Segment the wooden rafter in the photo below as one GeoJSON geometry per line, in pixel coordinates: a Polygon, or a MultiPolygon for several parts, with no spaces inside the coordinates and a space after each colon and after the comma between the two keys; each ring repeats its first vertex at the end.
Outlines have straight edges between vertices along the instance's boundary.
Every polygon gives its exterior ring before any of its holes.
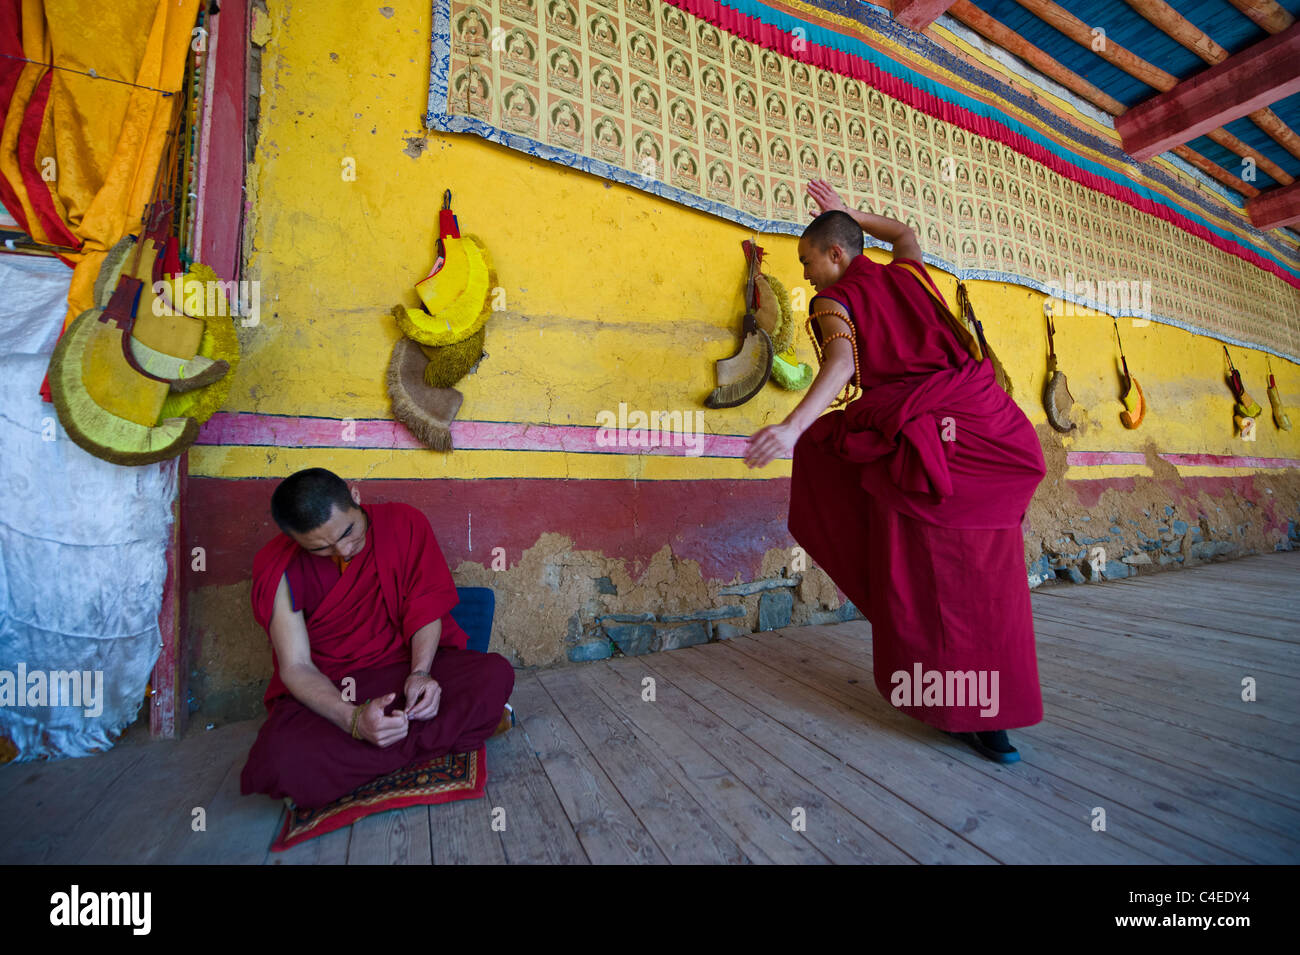
{"type": "Polygon", "coordinates": [[[1162,0],[1124,0],[1136,12],[1167,35],[1202,58],[1206,62],[1214,65],[1228,58],[1228,52],[1215,41],[1162,0]]]}
{"type": "Polygon", "coordinates": [[[1262,28],[1271,33],[1276,33],[1286,29],[1294,22],[1294,17],[1287,11],[1272,0],[1228,0],[1234,7],[1262,28]]]}
{"type": "Polygon", "coordinates": [[[1126,108],[1122,103],[1064,66],[1044,51],[1025,40],[1018,34],[968,0],[957,0],[949,9],[949,14],[987,39],[1028,63],[1042,73],[1112,116],[1122,115],[1126,108]]]}
{"type": "MultiPolygon", "coordinates": [[[[957,0],[949,10],[949,14],[993,43],[1024,60],[1039,71],[1111,116],[1121,116],[1127,108],[1122,103],[1062,65],[1044,51],[1025,40],[1018,34],[967,0],[957,0]]],[[[1254,196],[1260,191],[1229,173],[1217,164],[1186,146],[1180,146],[1172,151],[1185,161],[1227,187],[1247,196],[1254,196]]]]}
{"type": "Polygon", "coordinates": [[[1260,190],[1228,172],[1223,167],[1185,145],[1181,145],[1170,151],[1221,184],[1247,197],[1251,197],[1260,194],[1260,190]]]}

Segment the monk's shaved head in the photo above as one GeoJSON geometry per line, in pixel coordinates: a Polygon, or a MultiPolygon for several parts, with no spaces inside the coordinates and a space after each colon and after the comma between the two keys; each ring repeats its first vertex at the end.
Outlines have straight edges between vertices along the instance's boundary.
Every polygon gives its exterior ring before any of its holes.
{"type": "Polygon", "coordinates": [[[354,502],[346,482],[332,472],[322,468],[311,468],[294,473],[280,483],[273,494],[271,504],[272,516],[281,530],[298,534],[306,534],[326,524],[336,506],[343,513],[353,508],[354,502]]]}
{"type": "Polygon", "coordinates": [[[845,251],[849,258],[862,254],[864,248],[862,227],[847,213],[841,210],[831,210],[821,214],[808,225],[803,234],[818,251],[824,252],[833,245],[837,245],[845,251]]]}

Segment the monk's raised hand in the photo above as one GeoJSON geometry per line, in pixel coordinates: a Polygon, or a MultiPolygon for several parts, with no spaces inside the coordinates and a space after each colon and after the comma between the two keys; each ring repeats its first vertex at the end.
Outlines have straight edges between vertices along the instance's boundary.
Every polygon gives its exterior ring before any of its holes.
{"type": "Polygon", "coordinates": [[[358,733],[366,740],[381,748],[389,746],[405,738],[409,729],[409,721],[405,712],[397,711],[390,715],[384,715],[384,708],[395,700],[397,693],[390,693],[385,696],[372,699],[364,705],[357,723],[358,733]]]}
{"type": "Polygon", "coordinates": [[[762,467],[779,457],[789,456],[792,452],[799,435],[793,427],[784,423],[767,426],[754,433],[749,440],[744,459],[746,464],[751,468],[762,467]]]}
{"type": "Polygon", "coordinates": [[[440,703],[441,687],[437,681],[423,674],[413,674],[407,677],[404,689],[407,701],[406,715],[410,719],[429,719],[436,715],[440,703]]]}
{"type": "Polygon", "coordinates": [[[833,210],[840,210],[847,211],[847,207],[843,200],[826,180],[819,179],[810,181],[807,187],[807,192],[818,205],[822,213],[833,210]]]}

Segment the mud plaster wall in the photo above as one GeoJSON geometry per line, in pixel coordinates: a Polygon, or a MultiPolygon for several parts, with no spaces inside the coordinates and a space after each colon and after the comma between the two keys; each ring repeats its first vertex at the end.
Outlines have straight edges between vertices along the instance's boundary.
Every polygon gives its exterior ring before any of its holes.
{"type": "MultiPolygon", "coordinates": [[[[563,662],[578,648],[602,640],[601,618],[614,614],[691,615],[702,610],[739,610],[739,615],[693,627],[690,621],[666,621],[659,629],[668,641],[698,640],[758,626],[760,595],[725,594],[726,584],[746,585],[757,579],[785,578],[777,589],[795,591],[793,619],[801,623],[840,605],[835,589],[821,572],[791,573],[791,554],[784,526],[788,482],[653,482],[520,480],[487,482],[433,481],[367,481],[359,484],[364,501],[401,500],[419,507],[429,518],[459,586],[490,586],[498,597],[492,647],[523,667],[563,662]]],[[[192,704],[203,720],[255,716],[270,668],[269,643],[251,615],[249,573],[254,550],[276,532],[266,511],[273,480],[227,481],[191,478],[183,530],[186,554],[202,548],[202,569],[182,568],[189,609],[187,636],[192,704]]]]}
{"type": "MultiPolygon", "coordinates": [[[[274,533],[266,509],[275,481],[299,468],[325,465],[358,484],[367,500],[405,500],[428,514],[459,584],[490,584],[499,596],[494,645],[521,667],[668,648],[767,626],[832,620],[851,611],[818,568],[796,569],[785,524],[790,462],[751,472],[736,458],[536,451],[519,447],[433,452],[357,446],[299,447],[293,420],[384,421],[391,416],[382,378],[397,331],[387,312],[398,300],[415,305],[413,286],[431,265],[432,229],[443,190],[452,187],[462,228],[480,235],[492,252],[509,307],[487,323],[487,357],[459,386],[466,398],[458,420],[545,426],[593,425],[600,410],[698,409],[712,384],[713,361],[731,355],[742,303],[744,230],[647,194],[465,136],[427,136],[420,125],[427,82],[429,7],[271,1],[253,26],[260,70],[255,154],[247,175],[246,278],[261,282],[261,322],[239,329],[243,358],[224,412],[254,415],[279,437],[267,444],[206,444],[192,448],[183,518],[186,551],[204,547],[204,569],[185,571],[192,706],[202,722],[256,715],[271,663],[267,640],[248,610],[248,576],[254,551],[274,533]],[[339,176],[343,158],[355,161],[355,180],[339,176]],[[506,564],[492,569],[497,546],[506,564]]],[[[1142,573],[1292,545],[1297,514],[1300,432],[1279,432],[1266,418],[1255,443],[1234,433],[1220,343],[1167,326],[1122,322],[1125,349],[1152,407],[1139,431],[1122,429],[1112,320],[1090,313],[1058,317],[1056,349],[1076,401],[1077,431],[1063,437],[1046,426],[1041,402],[1046,348],[1041,295],[1015,286],[974,282],[971,299],[1013,380],[1016,400],[1039,432],[1050,471],[1025,518],[1026,572],[1030,582],[1142,573]]],[[[799,398],[770,386],[740,408],[704,414],[706,433],[743,436],[785,417],[799,398]]],[[[787,287],[804,289],[794,238],[763,236],[770,269],[787,287]]],[[[1257,350],[1232,349],[1254,397],[1263,401],[1267,358],[1257,350]]],[[[1283,396],[1294,411],[1300,404],[1300,367],[1272,359],[1283,396]]],[[[800,337],[799,360],[813,362],[810,344],[800,337]]],[[[951,302],[956,280],[936,273],[951,302]]]]}
{"type": "Polygon", "coordinates": [[[1038,428],[1049,472],[1030,505],[1025,520],[1027,570],[1031,586],[1060,579],[1075,582],[1120,578],[1180,566],[1191,566],[1218,558],[1293,549],[1300,541],[1296,518],[1300,518],[1300,476],[1295,469],[1260,470],[1227,476],[1181,475],[1177,467],[1160,457],[1153,442],[1144,447],[1145,465],[1151,475],[1077,481],[1066,479],[1066,451],[1045,423],[1038,428]]]}

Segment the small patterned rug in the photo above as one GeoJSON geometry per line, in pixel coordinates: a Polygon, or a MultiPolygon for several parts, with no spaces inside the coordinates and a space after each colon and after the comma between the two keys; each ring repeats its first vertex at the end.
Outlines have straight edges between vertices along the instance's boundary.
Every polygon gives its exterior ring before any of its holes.
{"type": "Polygon", "coordinates": [[[430,805],[459,800],[482,798],[487,779],[484,745],[475,752],[447,755],[409,766],[371,781],[329,805],[316,809],[289,807],[282,830],[272,846],[272,851],[283,851],[301,842],[341,828],[371,814],[418,805],[430,805]]]}

